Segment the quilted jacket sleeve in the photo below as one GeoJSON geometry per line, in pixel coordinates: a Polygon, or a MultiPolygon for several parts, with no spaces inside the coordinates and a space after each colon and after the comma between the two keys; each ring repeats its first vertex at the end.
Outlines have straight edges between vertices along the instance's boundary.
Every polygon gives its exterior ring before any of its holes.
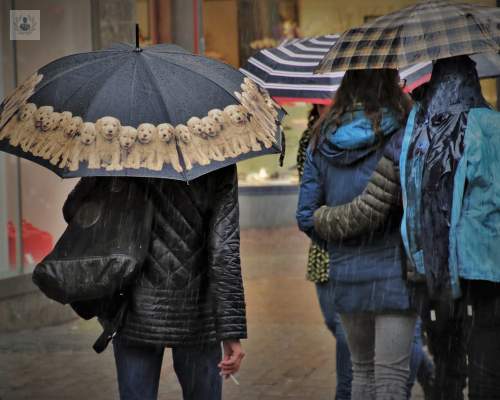
{"type": "Polygon", "coordinates": [[[214,293],[214,309],[217,340],[242,339],[247,337],[245,300],[242,280],[240,258],[239,212],[238,199],[238,187],[236,166],[232,165],[219,171],[212,208],[212,216],[210,220],[208,243],[208,255],[212,279],[212,286],[214,293]]]}
{"type": "Polygon", "coordinates": [[[374,230],[382,228],[389,217],[396,208],[401,206],[401,187],[399,181],[399,174],[395,169],[393,162],[383,157],[377,165],[363,193],[348,204],[334,207],[324,207],[316,210],[313,216],[314,230],[319,236],[328,241],[335,241],[352,238],[369,233],[374,230]]]}

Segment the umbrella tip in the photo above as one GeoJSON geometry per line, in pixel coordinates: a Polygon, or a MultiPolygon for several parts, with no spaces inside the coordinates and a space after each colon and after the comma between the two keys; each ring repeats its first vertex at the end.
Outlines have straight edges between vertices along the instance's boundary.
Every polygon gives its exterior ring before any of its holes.
{"type": "Polygon", "coordinates": [[[141,52],[144,50],[139,47],[139,25],[140,24],[136,23],[136,46],[134,50],[136,52],[141,52]]]}

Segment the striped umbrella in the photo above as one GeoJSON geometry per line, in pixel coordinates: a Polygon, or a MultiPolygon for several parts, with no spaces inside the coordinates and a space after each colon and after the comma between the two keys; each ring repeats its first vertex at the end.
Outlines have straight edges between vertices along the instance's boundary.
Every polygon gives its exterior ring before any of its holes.
{"type": "MultiPolygon", "coordinates": [[[[302,39],[286,39],[278,47],[260,51],[248,60],[239,70],[269,91],[270,95],[278,102],[303,102],[321,104],[329,104],[343,77],[344,71],[319,74],[313,74],[316,67],[341,35],[328,35],[302,39]]],[[[409,92],[429,79],[432,68],[431,62],[425,62],[401,69],[399,73],[401,79],[406,79],[407,83],[405,91],[409,92]]]]}
{"type": "Polygon", "coordinates": [[[399,68],[418,63],[454,56],[500,51],[500,8],[468,4],[445,0],[424,0],[346,31],[339,39],[318,66],[315,71],[321,73],[354,69],[381,68],[399,68]]]}

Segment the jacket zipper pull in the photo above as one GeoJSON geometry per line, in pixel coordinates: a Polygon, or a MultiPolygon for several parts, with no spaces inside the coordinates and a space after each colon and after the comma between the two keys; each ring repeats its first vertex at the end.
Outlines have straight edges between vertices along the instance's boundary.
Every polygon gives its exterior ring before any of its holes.
{"type": "Polygon", "coordinates": [[[431,309],[430,312],[430,317],[431,321],[434,321],[432,322],[436,321],[436,314],[434,309],[431,309]]]}
{"type": "Polygon", "coordinates": [[[472,304],[468,304],[467,307],[467,315],[469,316],[473,316],[473,308],[472,304]]]}

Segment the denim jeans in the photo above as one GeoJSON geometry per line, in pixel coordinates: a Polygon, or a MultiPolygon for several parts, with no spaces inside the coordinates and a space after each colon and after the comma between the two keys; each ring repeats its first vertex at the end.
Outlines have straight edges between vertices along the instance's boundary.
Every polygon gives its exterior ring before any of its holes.
{"type": "Polygon", "coordinates": [[[435,366],[433,361],[429,359],[427,353],[423,350],[422,335],[422,320],[418,317],[414,335],[410,360],[410,374],[407,383],[407,400],[410,400],[412,395],[412,390],[417,379],[422,386],[425,395],[429,395],[431,386],[435,372],[435,366]]]}
{"type": "Polygon", "coordinates": [[[400,310],[390,311],[368,311],[339,314],[349,347],[353,368],[352,400],[405,400],[407,396],[407,383],[410,371],[409,366],[413,339],[417,317],[400,310]]]}
{"type": "MultiPolygon", "coordinates": [[[[351,389],[353,377],[351,358],[344,331],[337,313],[335,313],[334,309],[332,293],[329,282],[316,284],[317,295],[322,313],[327,327],[332,333],[336,340],[336,365],[337,383],[335,400],[351,400],[351,389]]],[[[407,400],[411,399],[411,393],[417,378],[417,374],[423,376],[423,379],[434,374],[435,369],[434,365],[422,348],[421,325],[420,319],[418,319],[414,334],[410,362],[410,374],[407,383],[407,400]]]]}
{"type": "Polygon", "coordinates": [[[464,400],[463,391],[467,384],[468,378],[470,400],[487,400],[500,399],[500,284],[484,281],[461,280],[462,297],[458,299],[448,298],[443,298],[437,301],[432,301],[428,299],[426,287],[420,288],[419,306],[423,322],[429,341],[429,348],[434,358],[436,369],[434,388],[431,398],[435,400],[464,400]],[[435,317],[431,319],[431,309],[435,317]]]}
{"type": "MultiPolygon", "coordinates": [[[[164,352],[164,348],[148,347],[134,347],[115,339],[113,344],[118,381],[120,400],[156,400],[158,396],[159,381],[164,352]]],[[[220,344],[209,348],[172,348],[172,354],[175,373],[182,388],[184,400],[220,400],[222,396],[222,377],[218,375],[220,371],[218,365],[222,359],[222,352],[220,344]]]]}
{"type": "Polygon", "coordinates": [[[330,282],[324,283],[316,283],[317,294],[321,310],[327,327],[332,333],[336,340],[336,367],[337,383],[335,400],[351,400],[351,390],[353,375],[351,357],[344,331],[341,324],[338,314],[334,310],[332,292],[330,289],[330,282]]]}

